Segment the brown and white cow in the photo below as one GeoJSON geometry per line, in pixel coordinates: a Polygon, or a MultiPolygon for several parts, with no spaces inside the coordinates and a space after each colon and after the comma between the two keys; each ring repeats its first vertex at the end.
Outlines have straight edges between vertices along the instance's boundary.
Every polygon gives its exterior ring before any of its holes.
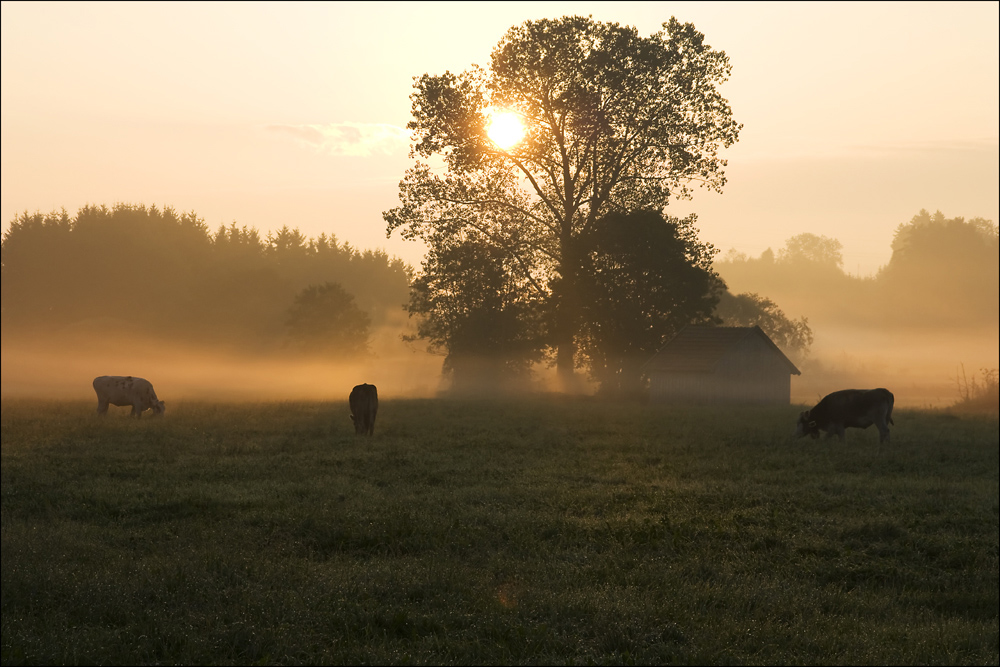
{"type": "Polygon", "coordinates": [[[866,390],[850,389],[837,391],[827,395],[814,407],[801,413],[798,420],[796,434],[799,438],[808,435],[818,439],[820,430],[832,435],[836,434],[843,442],[845,427],[866,428],[874,424],[878,429],[880,436],[880,443],[888,441],[890,437],[888,424],[894,424],[891,414],[894,402],[894,394],[883,388],[866,390]]]}
{"type": "Polygon", "coordinates": [[[98,398],[97,414],[106,416],[109,405],[122,406],[132,406],[131,416],[138,419],[145,410],[152,409],[155,415],[162,415],[165,411],[165,403],[158,399],[151,383],[143,378],[128,376],[101,376],[94,379],[93,386],[98,398]]]}
{"type": "Polygon", "coordinates": [[[374,425],[378,407],[378,398],[376,386],[368,383],[354,386],[349,397],[349,402],[351,413],[351,418],[354,423],[356,434],[362,434],[373,435],[374,425]]]}

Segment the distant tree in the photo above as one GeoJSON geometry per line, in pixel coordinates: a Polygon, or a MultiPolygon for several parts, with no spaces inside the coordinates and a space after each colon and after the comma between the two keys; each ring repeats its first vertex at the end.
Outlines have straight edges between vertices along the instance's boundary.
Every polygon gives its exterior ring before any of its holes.
{"type": "Polygon", "coordinates": [[[842,273],[843,258],[841,242],[836,239],[810,233],[802,233],[787,239],[785,246],[776,253],[769,247],[756,258],[732,248],[715,262],[718,269],[728,274],[732,272],[768,281],[767,276],[779,276],[778,281],[786,281],[791,275],[798,276],[798,281],[809,281],[818,277],[828,281],[831,274],[842,273]]]}
{"type": "Polygon", "coordinates": [[[952,325],[996,323],[999,315],[1000,251],[997,228],[992,222],[981,218],[966,220],[961,217],[948,219],[939,210],[933,214],[923,209],[908,222],[897,227],[892,244],[893,253],[889,263],[876,277],[882,301],[894,304],[893,313],[898,323],[952,325]]]}
{"type": "Polygon", "coordinates": [[[778,261],[793,264],[810,264],[817,267],[826,267],[839,270],[843,266],[842,246],[841,242],[835,239],[810,233],[802,233],[787,240],[784,249],[779,253],[778,261]]]}
{"type": "Polygon", "coordinates": [[[532,363],[541,359],[544,340],[541,322],[542,305],[540,291],[531,285],[532,278],[512,255],[473,236],[467,236],[445,244],[442,239],[429,249],[420,274],[413,282],[408,311],[418,320],[416,338],[427,339],[431,349],[445,353],[444,374],[451,379],[453,390],[501,390],[509,382],[526,377],[532,363]]]}
{"type": "Polygon", "coordinates": [[[782,303],[786,309],[806,313],[814,322],[827,318],[841,320],[845,317],[855,317],[857,313],[870,313],[868,287],[864,281],[847,275],[843,270],[843,246],[839,240],[811,233],[802,233],[787,239],[784,246],[775,252],[769,247],[756,258],[732,250],[713,265],[733,292],[766,295],[769,300],[782,303]]]}
{"type": "Polygon", "coordinates": [[[231,262],[231,261],[256,262],[264,255],[267,247],[256,228],[238,227],[234,221],[230,226],[220,225],[212,239],[213,247],[216,254],[216,261],[231,262]]]}
{"type": "Polygon", "coordinates": [[[893,253],[889,266],[926,264],[928,262],[947,265],[951,268],[959,268],[963,262],[983,263],[984,259],[993,259],[997,257],[998,241],[998,228],[992,221],[977,217],[967,221],[961,217],[947,219],[939,210],[932,215],[923,209],[907,223],[899,225],[895,231],[892,246],[893,253]]]}
{"type": "Polygon", "coordinates": [[[286,322],[288,337],[292,347],[305,352],[320,353],[326,356],[341,358],[368,354],[369,316],[355,304],[354,297],[345,291],[339,284],[326,282],[322,285],[310,285],[298,294],[289,310],[286,322]]]}
{"type": "Polygon", "coordinates": [[[309,254],[309,239],[297,229],[291,229],[286,224],[276,232],[267,234],[266,242],[267,246],[266,251],[270,259],[280,268],[294,271],[295,266],[305,261],[309,254]]]}
{"type": "Polygon", "coordinates": [[[637,211],[629,214],[615,213],[602,217],[585,240],[587,252],[581,281],[582,307],[582,350],[592,377],[600,383],[600,392],[612,395],[634,395],[642,390],[641,366],[671,337],[687,324],[711,322],[719,290],[724,286],[712,268],[712,259],[717,251],[713,246],[698,241],[694,215],[681,219],[666,217],[655,211],[637,211]]]}
{"type": "Polygon", "coordinates": [[[796,361],[802,360],[808,355],[810,346],[814,339],[806,317],[793,320],[787,317],[774,301],[754,293],[744,293],[734,295],[727,290],[721,294],[715,313],[724,326],[735,326],[740,327],[759,326],[783,352],[796,361]]]}
{"type": "Polygon", "coordinates": [[[493,52],[488,69],[475,68],[461,74],[423,75],[415,80],[412,102],[413,157],[428,159],[436,155],[444,161],[445,173],[419,160],[400,183],[400,206],[383,213],[389,234],[399,228],[405,238],[421,238],[433,246],[436,237],[460,235],[471,230],[524,265],[544,270],[552,297],[549,327],[560,377],[572,382],[583,299],[580,290],[583,245],[580,241],[593,232],[599,218],[610,212],[644,209],[662,211],[672,197],[689,197],[691,182],[720,191],[725,181],[719,149],[735,142],[741,126],[733,121],[729,104],[717,90],[731,72],[725,52],[713,50],[692,24],[669,20],[660,31],[644,39],[634,28],[575,15],[528,22],[510,29],[493,52]],[[488,138],[492,111],[512,112],[522,119],[527,134],[517,145],[501,147],[488,138]]]}

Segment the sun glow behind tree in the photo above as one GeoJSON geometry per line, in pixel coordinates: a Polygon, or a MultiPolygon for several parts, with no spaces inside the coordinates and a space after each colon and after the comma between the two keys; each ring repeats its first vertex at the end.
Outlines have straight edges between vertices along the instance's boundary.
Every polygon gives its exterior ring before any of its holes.
{"type": "MultiPolygon", "coordinates": [[[[562,386],[575,391],[582,310],[586,288],[584,250],[600,221],[610,211],[662,211],[671,199],[689,198],[693,183],[721,192],[726,164],[717,151],[736,142],[740,128],[718,88],[729,77],[730,67],[726,53],[712,49],[693,25],[671,20],[650,37],[641,37],[635,28],[566,15],[560,19],[532,21],[511,28],[493,51],[488,70],[474,66],[465,73],[415,76],[412,106],[413,156],[417,161],[400,183],[400,206],[383,213],[389,235],[398,228],[404,238],[420,238],[439,251],[450,250],[462,233],[507,253],[542,307],[533,315],[545,320],[545,348],[554,354],[562,386]],[[443,157],[448,171],[442,175],[422,160],[443,157]]],[[[427,265],[425,271],[443,268],[427,265]]]]}
{"type": "Polygon", "coordinates": [[[525,136],[525,129],[517,113],[502,110],[488,109],[487,113],[489,117],[487,133],[490,139],[501,149],[506,150],[517,144],[525,136]]]}

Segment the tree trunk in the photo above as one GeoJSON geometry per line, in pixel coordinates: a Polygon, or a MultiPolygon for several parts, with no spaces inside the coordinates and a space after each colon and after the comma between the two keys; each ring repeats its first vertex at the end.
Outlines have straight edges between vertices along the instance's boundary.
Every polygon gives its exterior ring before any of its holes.
{"type": "Polygon", "coordinates": [[[561,338],[557,343],[557,373],[561,386],[564,391],[575,391],[577,382],[576,379],[574,366],[575,350],[575,344],[571,335],[568,341],[561,338]]]}
{"type": "Polygon", "coordinates": [[[579,305],[578,264],[575,260],[575,255],[572,249],[572,243],[564,241],[562,245],[562,257],[556,315],[555,330],[556,360],[557,376],[563,392],[576,393],[581,390],[579,379],[575,372],[575,363],[576,349],[575,336],[579,319],[579,305]]]}

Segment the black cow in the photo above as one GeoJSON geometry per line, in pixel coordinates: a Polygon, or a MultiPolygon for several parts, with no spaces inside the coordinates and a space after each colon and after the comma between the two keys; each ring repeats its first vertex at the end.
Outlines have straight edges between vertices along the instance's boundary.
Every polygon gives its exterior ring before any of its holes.
{"type": "Polygon", "coordinates": [[[836,434],[843,442],[845,427],[866,428],[874,424],[878,429],[880,436],[880,443],[888,441],[890,437],[888,424],[894,424],[891,414],[894,402],[893,394],[883,387],[869,390],[850,389],[833,392],[824,397],[815,407],[800,413],[796,431],[798,437],[809,435],[818,439],[820,429],[831,435],[836,434]]]}
{"type": "Polygon", "coordinates": [[[378,405],[377,386],[365,383],[354,387],[349,398],[349,403],[351,411],[351,418],[355,426],[356,434],[362,434],[373,435],[374,426],[378,405]]]}

